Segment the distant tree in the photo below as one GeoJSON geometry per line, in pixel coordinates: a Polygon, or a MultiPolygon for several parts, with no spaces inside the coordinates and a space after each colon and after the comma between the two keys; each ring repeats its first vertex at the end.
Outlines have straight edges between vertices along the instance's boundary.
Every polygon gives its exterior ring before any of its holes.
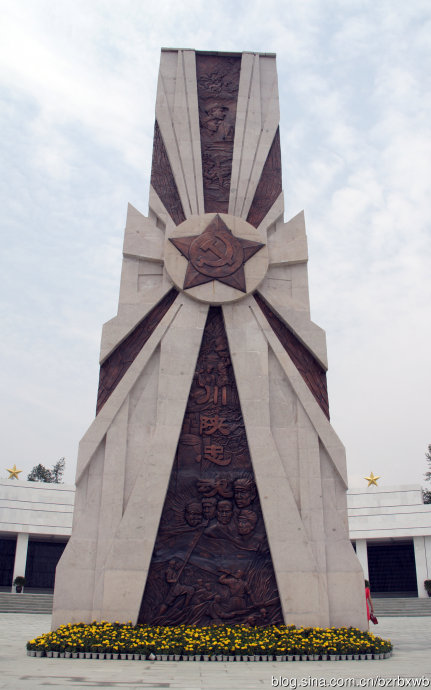
{"type": "Polygon", "coordinates": [[[55,463],[51,472],[53,479],[52,478],[53,483],[62,483],[62,481],[61,481],[63,477],[65,466],[65,459],[66,458],[62,457],[55,463]]]}
{"type": "MultiPolygon", "coordinates": [[[[426,481],[430,482],[431,480],[431,444],[429,444],[428,447],[428,452],[424,453],[427,460],[430,469],[426,472],[424,476],[426,481]]],[[[423,490],[423,495],[424,503],[431,504],[431,490],[427,489],[423,490]]]]}
{"type": "Polygon", "coordinates": [[[39,464],[34,467],[28,475],[26,479],[29,481],[52,483],[51,471],[41,464],[39,464]]]}
{"type": "Polygon", "coordinates": [[[52,471],[40,463],[34,467],[28,475],[26,480],[30,481],[50,483],[60,483],[63,476],[65,465],[65,461],[64,457],[54,464],[52,471]]]}

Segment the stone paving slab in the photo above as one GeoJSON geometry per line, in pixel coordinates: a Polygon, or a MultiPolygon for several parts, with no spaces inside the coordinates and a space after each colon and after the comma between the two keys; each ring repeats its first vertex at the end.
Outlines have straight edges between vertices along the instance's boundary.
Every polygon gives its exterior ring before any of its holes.
{"type": "Polygon", "coordinates": [[[120,690],[157,690],[163,688],[183,690],[265,690],[276,686],[273,677],[279,682],[280,677],[291,684],[283,686],[293,688],[296,680],[298,688],[302,678],[311,687],[311,679],[329,679],[353,678],[359,686],[360,679],[380,677],[386,679],[427,677],[431,682],[431,618],[382,617],[372,631],[382,637],[391,639],[395,648],[391,659],[371,661],[299,662],[164,662],[103,660],[55,659],[27,657],[25,647],[26,641],[49,630],[51,617],[45,614],[4,614],[0,615],[0,688],[9,690],[41,688],[116,688],[120,690]]]}

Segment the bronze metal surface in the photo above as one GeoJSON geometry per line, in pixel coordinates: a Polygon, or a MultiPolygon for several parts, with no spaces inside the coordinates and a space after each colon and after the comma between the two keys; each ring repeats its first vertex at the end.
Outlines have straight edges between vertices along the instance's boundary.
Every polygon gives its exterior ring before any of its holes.
{"type": "Polygon", "coordinates": [[[196,54],[197,83],[203,179],[205,212],[228,212],[234,138],[241,57],[196,54]]]}
{"type": "Polygon", "coordinates": [[[140,611],[139,622],[157,625],[236,623],[259,625],[283,622],[278,592],[243,420],[220,307],[210,307],[166,496],[140,611]]]}
{"type": "Polygon", "coordinates": [[[183,286],[184,289],[207,283],[215,279],[240,290],[246,293],[246,285],[244,265],[265,244],[234,236],[221,217],[217,214],[201,234],[176,238],[169,238],[171,242],[189,262],[187,268],[183,286]]]}

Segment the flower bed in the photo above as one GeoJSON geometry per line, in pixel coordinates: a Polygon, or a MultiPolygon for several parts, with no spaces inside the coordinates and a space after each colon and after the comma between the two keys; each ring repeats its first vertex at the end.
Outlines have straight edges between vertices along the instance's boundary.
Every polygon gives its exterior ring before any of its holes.
{"type": "Polygon", "coordinates": [[[133,626],[131,622],[123,623],[99,622],[69,624],[27,642],[28,654],[40,656],[48,655],[95,658],[160,658],[172,659],[189,658],[219,660],[232,660],[237,659],[252,660],[265,659],[298,660],[302,658],[358,658],[366,654],[368,658],[387,656],[392,652],[392,642],[355,628],[298,628],[291,626],[250,627],[241,625],[233,626],[224,625],[197,628],[192,626],[153,627],[144,625],[133,626]]]}

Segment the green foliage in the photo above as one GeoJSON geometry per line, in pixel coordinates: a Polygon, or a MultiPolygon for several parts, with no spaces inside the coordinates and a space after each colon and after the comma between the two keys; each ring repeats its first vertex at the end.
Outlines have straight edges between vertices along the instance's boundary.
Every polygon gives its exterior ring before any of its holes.
{"type": "Polygon", "coordinates": [[[429,444],[428,447],[428,452],[425,453],[425,456],[429,465],[430,469],[426,472],[424,476],[426,481],[431,481],[431,444],[429,444]]]}
{"type": "Polygon", "coordinates": [[[40,463],[34,467],[28,475],[26,480],[30,481],[50,483],[61,483],[65,466],[65,461],[64,457],[58,460],[54,465],[52,470],[48,469],[40,463]]]}
{"type": "Polygon", "coordinates": [[[53,478],[53,482],[56,483],[62,483],[61,481],[63,477],[65,466],[65,459],[66,458],[62,457],[55,463],[51,472],[51,474],[53,478]]]}
{"type": "Polygon", "coordinates": [[[28,475],[26,480],[30,481],[52,483],[53,480],[51,475],[51,471],[46,468],[41,464],[39,464],[34,467],[28,475]]]}
{"type": "Polygon", "coordinates": [[[200,628],[184,625],[166,627],[142,625],[134,626],[130,623],[94,622],[90,624],[81,623],[64,625],[57,629],[27,642],[27,650],[50,651],[103,652],[114,653],[135,653],[147,656],[151,654],[212,655],[260,655],[279,656],[293,654],[318,654],[325,658],[329,654],[371,654],[392,652],[392,642],[356,628],[297,628],[293,625],[285,626],[250,627],[243,625],[215,625],[200,628]]]}
{"type": "Polygon", "coordinates": [[[18,586],[23,586],[26,584],[26,580],[24,576],[16,576],[14,580],[13,585],[18,586]]]}

